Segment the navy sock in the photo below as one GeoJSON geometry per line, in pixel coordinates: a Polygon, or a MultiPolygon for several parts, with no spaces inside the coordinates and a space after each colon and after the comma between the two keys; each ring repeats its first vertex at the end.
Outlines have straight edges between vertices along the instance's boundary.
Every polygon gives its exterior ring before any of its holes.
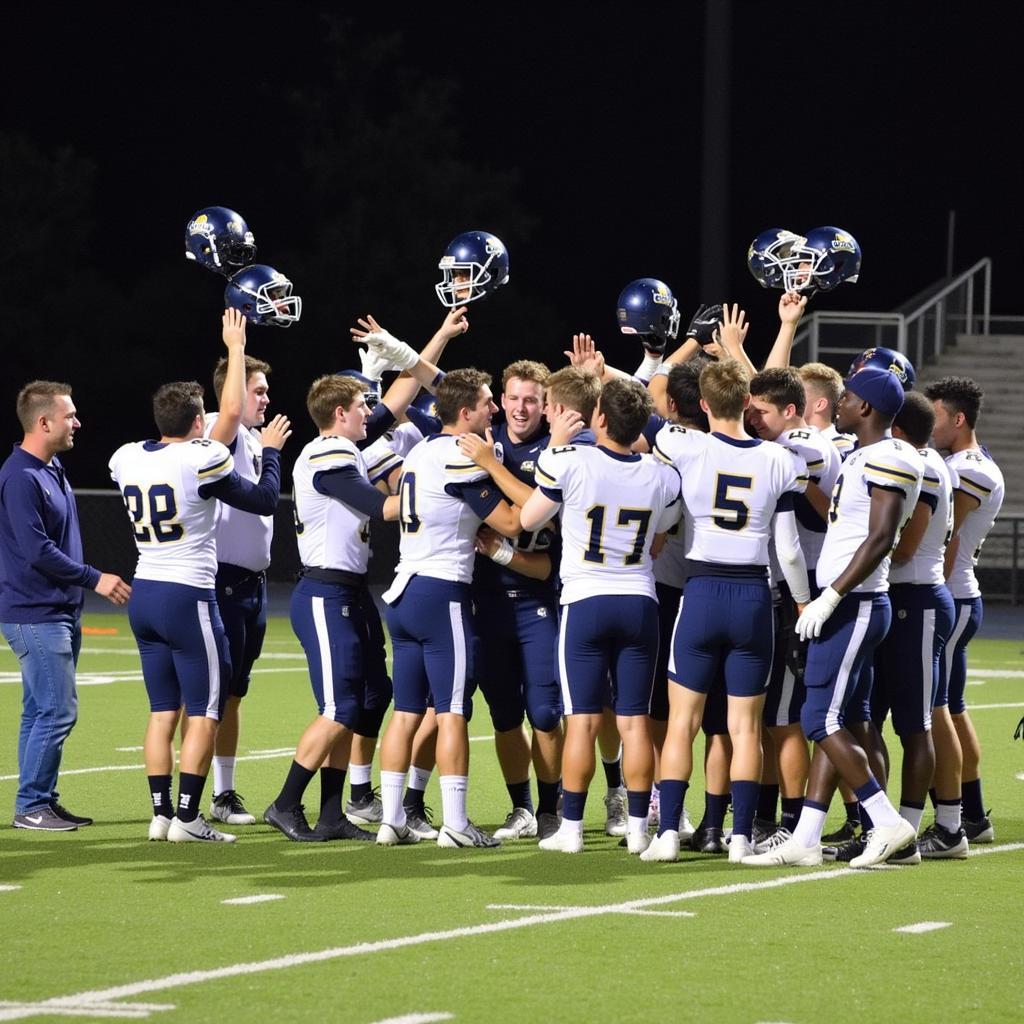
{"type": "Polygon", "coordinates": [[[715,794],[709,792],[705,793],[705,811],[700,828],[722,828],[724,824],[724,818],[730,802],[730,794],[715,794]]]}
{"type": "Polygon", "coordinates": [[[350,787],[350,793],[351,801],[355,803],[369,796],[372,791],[372,786],[369,781],[364,783],[352,783],[350,787]]]}
{"type": "Polygon", "coordinates": [[[856,824],[860,822],[860,808],[858,800],[850,802],[844,802],[844,805],[847,821],[856,824]]]}
{"type": "Polygon", "coordinates": [[[155,775],[147,777],[152,801],[154,814],[163,817],[170,819],[174,814],[171,792],[172,786],[172,777],[168,775],[155,775]]]}
{"type": "Polygon", "coordinates": [[[538,813],[556,814],[558,797],[561,791],[561,782],[548,783],[538,779],[537,781],[538,799],[538,813]]]}
{"type": "Polygon", "coordinates": [[[206,781],[206,776],[182,772],[179,775],[179,799],[176,813],[179,820],[183,822],[195,821],[198,815],[203,791],[206,781]]]}
{"type": "Polygon", "coordinates": [[[650,789],[642,791],[627,790],[627,795],[628,815],[631,817],[645,817],[648,815],[650,802],[650,789]]]}
{"type": "Polygon", "coordinates": [[[751,780],[733,780],[731,785],[732,789],[733,809],[733,833],[750,838],[752,833],[752,825],[758,801],[759,782],[751,780]]]}
{"type": "Polygon", "coordinates": [[[669,830],[678,831],[680,823],[685,795],[688,788],[688,782],[663,777],[659,785],[660,801],[660,816],[658,834],[660,835],[669,830]]]}
{"type": "Polygon", "coordinates": [[[301,803],[304,792],[315,773],[293,760],[283,787],[274,803],[279,810],[290,810],[301,803]]]}
{"type": "Polygon", "coordinates": [[[795,828],[803,807],[804,801],[803,797],[797,798],[787,798],[783,797],[781,801],[782,804],[781,827],[792,833],[795,828]]]}
{"type": "Polygon", "coordinates": [[[961,788],[962,816],[969,821],[978,821],[985,817],[985,813],[982,796],[981,779],[970,781],[962,781],[961,788]]]}
{"type": "Polygon", "coordinates": [[[425,816],[424,791],[415,789],[408,787],[403,798],[403,807],[407,814],[411,812],[416,814],[421,817],[425,816]]]}
{"type": "Polygon", "coordinates": [[[518,783],[507,783],[506,787],[512,803],[513,808],[524,808],[532,813],[534,809],[531,795],[529,777],[525,781],[518,783]]]}
{"type": "Polygon", "coordinates": [[[325,824],[339,824],[342,817],[342,799],[346,770],[324,767],[320,770],[321,801],[319,821],[325,824]]]}
{"type": "Polygon", "coordinates": [[[563,818],[570,821],[582,821],[587,797],[587,793],[563,790],[563,818]]]}
{"type": "Polygon", "coordinates": [[[938,803],[937,792],[935,788],[931,787],[928,792],[929,799],[934,810],[938,803]]]}
{"type": "Polygon", "coordinates": [[[621,769],[621,757],[611,762],[604,761],[602,757],[602,762],[608,788],[613,789],[621,788],[623,784],[621,769]]]}
{"type": "Polygon", "coordinates": [[[859,816],[862,832],[868,832],[873,826],[873,822],[869,814],[865,809],[863,805],[860,805],[859,812],[859,816]]]}
{"type": "Polygon", "coordinates": [[[759,790],[756,817],[762,820],[775,822],[777,804],[779,796],[779,784],[769,784],[761,783],[759,790]]]}

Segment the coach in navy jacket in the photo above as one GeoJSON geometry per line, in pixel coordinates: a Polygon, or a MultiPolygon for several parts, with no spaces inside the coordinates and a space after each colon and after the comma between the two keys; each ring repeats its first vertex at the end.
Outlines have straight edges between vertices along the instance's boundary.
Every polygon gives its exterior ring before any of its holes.
{"type": "Polygon", "coordinates": [[[103,573],[84,562],[76,503],[57,453],[71,449],[79,426],[69,384],[37,380],[23,387],[17,398],[17,415],[26,434],[0,468],[0,628],[20,663],[23,685],[23,707],[18,744],[19,780],[13,825],[17,828],[69,832],[92,820],[72,814],[60,805],[56,785],[63,744],[78,718],[75,672],[80,645],[83,586],[93,589],[119,606],[127,601],[131,589],[118,575],[103,573]]]}

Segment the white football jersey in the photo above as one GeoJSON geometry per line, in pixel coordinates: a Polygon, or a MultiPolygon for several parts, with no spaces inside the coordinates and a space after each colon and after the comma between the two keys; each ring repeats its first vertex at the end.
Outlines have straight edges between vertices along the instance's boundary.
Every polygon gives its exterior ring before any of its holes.
{"type": "MultiPolygon", "coordinates": [[[[219,562],[243,567],[254,572],[262,572],[270,565],[274,516],[260,516],[223,504],[216,531],[217,558],[219,562]]],[[[254,484],[259,481],[262,465],[262,443],[259,432],[254,429],[239,426],[233,453],[234,466],[240,477],[254,484]]],[[[203,434],[209,437],[219,415],[215,412],[207,415],[203,434]]]]}
{"type": "Polygon", "coordinates": [[[139,556],[135,578],[207,588],[214,588],[217,565],[216,528],[222,504],[213,498],[204,499],[197,493],[200,486],[228,477],[234,469],[233,456],[222,443],[204,438],[197,438],[189,441],[166,443],[147,441],[125,444],[115,452],[109,463],[111,475],[121,491],[134,527],[139,556]]]}
{"type": "Polygon", "coordinates": [[[399,576],[420,575],[462,583],[471,583],[475,556],[474,539],[482,521],[465,501],[445,489],[449,486],[480,482],[488,475],[463,454],[454,435],[436,434],[422,441],[410,451],[404,462],[399,488],[401,537],[400,542],[400,560],[396,570],[399,576]]]}
{"type": "Polygon", "coordinates": [[[954,487],[976,499],[981,504],[965,517],[958,534],[959,542],[951,573],[947,581],[951,593],[956,600],[981,596],[975,572],[982,546],[993,525],[1003,503],[1005,490],[1002,472],[985,450],[975,447],[952,454],[945,460],[951,471],[955,473],[954,487]]]}
{"type": "Polygon", "coordinates": [[[768,544],[772,531],[772,521],[783,495],[790,492],[798,494],[806,490],[806,467],[802,459],[784,447],[757,439],[738,441],[716,433],[706,434],[671,423],[658,432],[654,454],[680,471],[684,506],[693,523],[693,540],[687,553],[689,560],[730,565],[769,565],[768,544]]]}
{"type": "MultiPolygon", "coordinates": [[[[806,466],[808,481],[816,484],[826,495],[830,495],[841,468],[841,458],[837,447],[815,427],[794,428],[783,432],[775,441],[801,456],[806,466]]],[[[808,570],[814,570],[823,544],[826,530],[826,521],[811,508],[804,498],[795,504],[798,534],[808,570]]]]}
{"type": "Polygon", "coordinates": [[[692,543],[693,532],[691,520],[684,507],[682,516],[668,532],[666,542],[657,558],[653,560],[653,572],[657,583],[679,589],[684,587],[686,579],[686,553],[692,543]]]}
{"type": "Polygon", "coordinates": [[[634,594],[656,598],[650,550],[655,534],[665,532],[678,522],[681,514],[679,474],[647,455],[619,455],[599,446],[569,445],[545,449],[537,460],[534,478],[547,496],[562,503],[561,604],[569,604],[585,598],[611,594],[634,594]]]}
{"type": "Polygon", "coordinates": [[[856,438],[852,435],[839,432],[834,424],[831,424],[821,431],[822,435],[831,442],[839,453],[841,460],[845,458],[854,448],[856,444],[856,438]]]}
{"type": "Polygon", "coordinates": [[[380,438],[362,451],[371,484],[389,476],[395,469],[401,466],[404,458],[413,447],[423,439],[423,435],[415,425],[410,422],[400,425],[380,438]]]}
{"type": "Polygon", "coordinates": [[[358,574],[366,574],[369,557],[369,516],[359,512],[338,499],[318,492],[313,485],[317,474],[352,467],[365,481],[368,476],[363,456],[353,441],[337,436],[319,436],[305,446],[299,455],[293,469],[293,491],[296,531],[300,560],[304,566],[342,570],[358,574]]]}
{"type": "Polygon", "coordinates": [[[924,462],[924,472],[919,500],[928,503],[932,513],[924,534],[914,554],[908,562],[899,566],[890,566],[889,584],[905,583],[935,585],[944,584],[944,554],[952,531],[953,521],[953,477],[941,456],[935,449],[926,448],[917,450],[924,462]]]}
{"type": "MultiPolygon", "coordinates": [[[[823,589],[833,583],[846,569],[856,551],[867,537],[868,533],[872,488],[877,487],[897,491],[903,495],[903,511],[900,518],[901,528],[909,518],[919,497],[924,469],[923,459],[910,444],[887,436],[880,441],[852,451],[843,462],[842,470],[834,485],[829,512],[829,525],[816,570],[817,585],[823,589]]],[[[885,556],[873,572],[854,590],[859,593],[877,593],[887,591],[891,552],[885,556]]]]}

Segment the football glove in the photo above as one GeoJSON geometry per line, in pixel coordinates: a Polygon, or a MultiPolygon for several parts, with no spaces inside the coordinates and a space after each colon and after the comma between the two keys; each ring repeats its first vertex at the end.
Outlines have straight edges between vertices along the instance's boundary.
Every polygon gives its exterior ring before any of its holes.
{"type": "Polygon", "coordinates": [[[390,361],[382,357],[372,348],[360,349],[358,350],[362,374],[370,380],[380,382],[384,372],[391,371],[393,367],[390,361]]]}
{"type": "Polygon", "coordinates": [[[359,340],[365,341],[372,351],[376,352],[380,358],[387,360],[396,370],[406,370],[412,368],[419,360],[419,355],[411,346],[384,330],[369,333],[359,340]]]}
{"type": "Polygon", "coordinates": [[[796,632],[800,639],[807,641],[820,637],[824,623],[829,619],[842,599],[841,595],[830,586],[825,589],[820,596],[806,605],[796,624],[796,632]]]}
{"type": "Polygon", "coordinates": [[[714,334],[718,330],[723,313],[721,304],[707,305],[700,305],[692,318],[686,333],[686,337],[694,339],[703,347],[714,342],[714,334]]]}

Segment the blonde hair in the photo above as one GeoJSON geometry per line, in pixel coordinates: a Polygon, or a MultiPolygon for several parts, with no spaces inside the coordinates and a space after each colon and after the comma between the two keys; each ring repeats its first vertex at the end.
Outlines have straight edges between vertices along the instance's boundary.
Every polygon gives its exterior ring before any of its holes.
{"type": "Polygon", "coordinates": [[[586,426],[590,425],[602,388],[601,379],[594,374],[586,372],[569,365],[550,375],[545,382],[546,396],[549,403],[563,405],[572,410],[579,412],[586,426]]]}
{"type": "Polygon", "coordinates": [[[747,398],[750,394],[749,384],[750,378],[747,370],[737,359],[724,359],[709,364],[700,372],[699,385],[702,397],[707,404],[711,415],[719,419],[738,420],[742,418],[747,398]]]}
{"type": "Polygon", "coordinates": [[[844,390],[843,380],[838,371],[824,363],[818,362],[811,362],[803,365],[797,371],[803,383],[811,388],[816,397],[826,398],[828,402],[828,417],[833,417],[839,400],[844,390]]]}
{"type": "Polygon", "coordinates": [[[536,361],[523,359],[514,362],[506,366],[502,374],[502,392],[510,380],[516,378],[526,381],[531,381],[543,385],[551,375],[549,368],[544,364],[536,361]]]}

